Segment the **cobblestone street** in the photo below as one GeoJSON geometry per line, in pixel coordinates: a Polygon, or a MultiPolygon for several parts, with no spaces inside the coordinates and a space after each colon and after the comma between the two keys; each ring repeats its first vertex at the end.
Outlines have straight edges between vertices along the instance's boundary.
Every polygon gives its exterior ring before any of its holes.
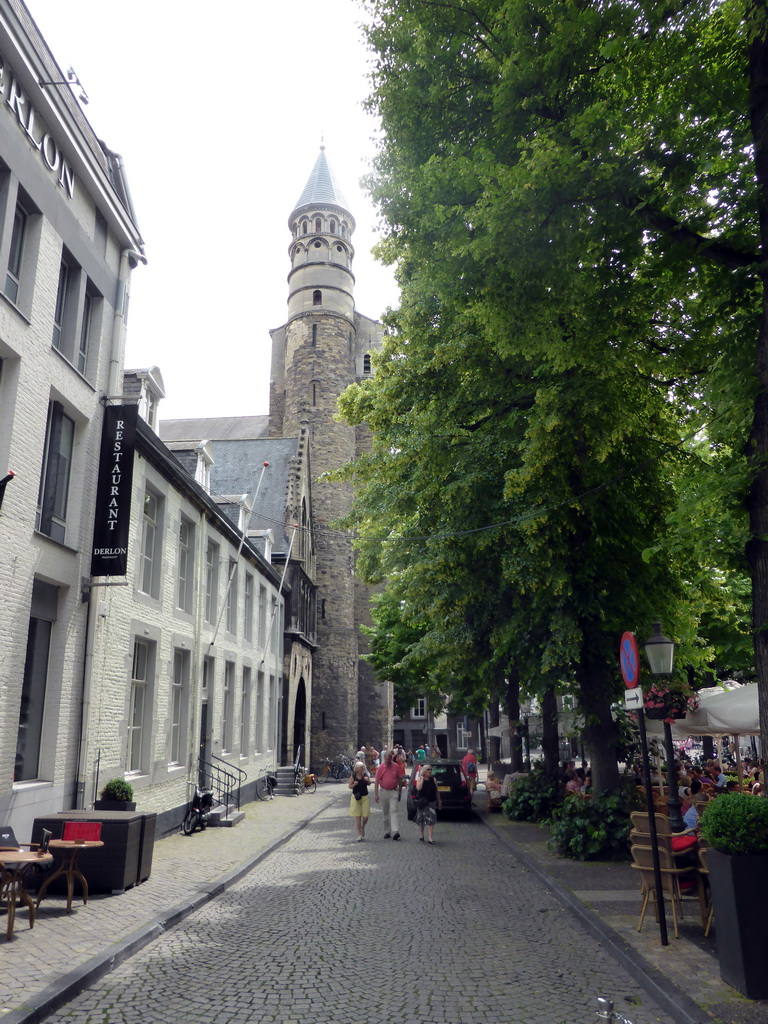
{"type": "Polygon", "coordinates": [[[592,1024],[598,995],[609,995],[634,1024],[670,1021],[654,1007],[640,988],[525,869],[517,864],[490,831],[476,823],[440,822],[434,848],[418,842],[418,829],[404,820],[402,841],[384,840],[380,813],[374,812],[364,843],[355,843],[346,800],[340,800],[228,891],[156,941],[48,1019],[69,1024],[262,1024],[353,1024],[390,1024],[393,1019],[419,1024],[592,1024]]]}

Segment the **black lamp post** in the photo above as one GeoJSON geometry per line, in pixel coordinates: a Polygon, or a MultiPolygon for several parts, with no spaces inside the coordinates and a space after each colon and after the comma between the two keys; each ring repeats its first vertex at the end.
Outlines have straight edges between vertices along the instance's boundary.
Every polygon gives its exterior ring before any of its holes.
{"type": "MultiPolygon", "coordinates": [[[[667,765],[668,806],[670,825],[673,832],[681,832],[686,828],[682,817],[677,776],[675,768],[675,754],[670,723],[664,720],[664,735],[667,765]]],[[[674,659],[674,642],[662,634],[659,621],[653,624],[653,634],[644,645],[650,668],[651,674],[655,676],[672,675],[674,659]]]]}

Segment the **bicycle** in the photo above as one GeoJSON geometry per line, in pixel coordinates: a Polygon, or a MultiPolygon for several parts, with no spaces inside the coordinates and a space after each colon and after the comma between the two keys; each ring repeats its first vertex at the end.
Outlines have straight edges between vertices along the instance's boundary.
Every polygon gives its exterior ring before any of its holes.
{"type": "Polygon", "coordinates": [[[317,776],[312,773],[306,772],[303,766],[298,765],[296,769],[294,783],[296,791],[300,795],[304,793],[314,793],[317,788],[317,776]]]}
{"type": "Polygon", "coordinates": [[[347,778],[352,774],[353,764],[350,758],[345,755],[339,755],[339,760],[335,766],[336,771],[333,777],[340,781],[347,778]]]}
{"type": "Polygon", "coordinates": [[[275,786],[277,781],[275,776],[269,767],[263,767],[260,771],[256,781],[255,788],[258,799],[264,801],[273,799],[275,786]]]}

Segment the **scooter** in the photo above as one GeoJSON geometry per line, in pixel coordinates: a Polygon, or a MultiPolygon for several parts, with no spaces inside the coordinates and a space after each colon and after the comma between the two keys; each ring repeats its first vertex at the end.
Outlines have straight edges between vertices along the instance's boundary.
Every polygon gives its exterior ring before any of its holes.
{"type": "Polygon", "coordinates": [[[194,787],[195,791],[188,810],[182,824],[182,832],[186,835],[191,835],[199,825],[202,831],[208,823],[213,807],[213,790],[206,788],[202,788],[191,781],[186,784],[194,787]]]}

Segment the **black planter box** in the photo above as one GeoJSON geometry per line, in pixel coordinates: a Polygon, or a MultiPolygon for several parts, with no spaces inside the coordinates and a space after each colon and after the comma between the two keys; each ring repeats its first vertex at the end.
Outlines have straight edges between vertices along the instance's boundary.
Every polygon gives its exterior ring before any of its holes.
{"type": "Polygon", "coordinates": [[[130,802],[108,799],[102,799],[94,801],[94,810],[99,811],[135,811],[136,805],[135,801],[130,802]]]}
{"type": "MultiPolygon", "coordinates": [[[[101,836],[104,846],[97,849],[83,850],[79,857],[78,866],[88,881],[89,891],[119,893],[150,876],[155,834],[156,814],[131,811],[70,811],[35,819],[32,834],[32,843],[41,841],[43,828],[50,830],[52,839],[61,839],[65,821],[102,822],[101,836]]],[[[66,880],[62,878],[55,881],[48,891],[66,892],[66,880]]],[[[54,851],[54,869],[59,866],[62,858],[54,851]]]]}
{"type": "Polygon", "coordinates": [[[722,980],[750,999],[768,999],[768,971],[765,960],[765,930],[768,919],[768,854],[750,855],[726,855],[710,848],[707,853],[717,938],[717,946],[722,980]]]}

